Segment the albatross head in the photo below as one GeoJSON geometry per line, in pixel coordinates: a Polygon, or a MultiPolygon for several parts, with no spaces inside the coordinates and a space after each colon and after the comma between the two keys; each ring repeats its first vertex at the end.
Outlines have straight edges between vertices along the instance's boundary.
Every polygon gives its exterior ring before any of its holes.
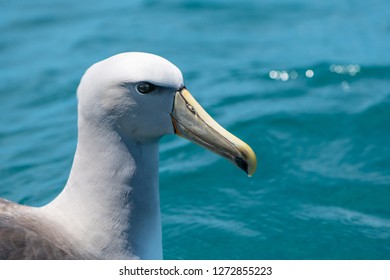
{"type": "Polygon", "coordinates": [[[245,143],[225,130],[208,115],[185,87],[181,71],[174,65],[162,57],[150,54],[133,52],[116,55],[93,65],[84,75],[78,89],[79,111],[80,117],[90,123],[95,123],[97,127],[114,126],[119,132],[122,137],[141,143],[158,141],[163,135],[175,133],[226,158],[250,175],[254,174],[256,167],[256,157],[252,149],[245,143]]]}

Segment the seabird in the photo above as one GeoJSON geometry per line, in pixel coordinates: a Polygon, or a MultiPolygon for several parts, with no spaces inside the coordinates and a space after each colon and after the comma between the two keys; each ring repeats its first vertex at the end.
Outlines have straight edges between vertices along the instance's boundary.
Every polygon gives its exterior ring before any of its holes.
{"type": "Polygon", "coordinates": [[[245,143],[225,130],[211,118],[192,96],[185,86],[181,71],[169,61],[156,55],[145,53],[130,52],[116,55],[92,65],[83,76],[77,90],[78,104],[78,142],[70,174],[64,189],[53,201],[42,207],[29,207],[0,198],[0,259],[159,259],[163,258],[158,175],[159,141],[162,136],[175,133],[226,158],[250,175],[254,174],[256,167],[256,157],[252,149],[245,143]]]}

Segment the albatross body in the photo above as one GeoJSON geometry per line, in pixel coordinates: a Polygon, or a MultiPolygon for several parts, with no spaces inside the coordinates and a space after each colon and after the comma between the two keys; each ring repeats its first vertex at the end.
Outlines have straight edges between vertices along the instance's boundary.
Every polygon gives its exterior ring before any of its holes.
{"type": "Polygon", "coordinates": [[[253,174],[256,168],[256,157],[249,146],[222,128],[207,114],[186,89],[181,72],[177,67],[165,59],[155,55],[144,53],[123,53],[94,64],[84,75],[77,90],[78,102],[78,142],[71,171],[67,182],[62,192],[50,203],[42,207],[27,207],[0,198],[0,259],[163,259],[158,176],[159,139],[166,134],[176,134],[194,142],[226,158],[249,174],[253,174]]]}

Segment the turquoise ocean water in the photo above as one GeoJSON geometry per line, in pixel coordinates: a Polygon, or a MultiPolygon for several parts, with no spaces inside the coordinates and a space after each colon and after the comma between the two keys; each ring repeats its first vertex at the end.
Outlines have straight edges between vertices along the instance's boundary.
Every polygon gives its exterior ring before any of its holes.
{"type": "Polygon", "coordinates": [[[116,1],[78,1],[20,0],[1,2],[0,14],[0,196],[28,205],[38,206],[48,202],[60,192],[68,176],[76,144],[76,88],[83,72],[93,63],[117,53],[129,51],[142,51],[156,53],[169,59],[183,71],[187,87],[209,113],[227,129],[250,144],[257,154],[259,161],[258,171],[251,179],[225,160],[176,136],[165,137],[161,143],[160,182],[164,253],[165,259],[390,259],[390,5],[388,0],[315,0],[268,0],[116,1]]]}

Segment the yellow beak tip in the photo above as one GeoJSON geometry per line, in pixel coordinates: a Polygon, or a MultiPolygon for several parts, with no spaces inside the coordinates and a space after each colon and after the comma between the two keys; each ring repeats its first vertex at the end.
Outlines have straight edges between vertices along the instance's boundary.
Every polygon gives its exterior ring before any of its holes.
{"type": "Polygon", "coordinates": [[[238,167],[239,167],[245,171],[249,177],[252,177],[256,170],[257,166],[257,160],[256,155],[250,146],[243,142],[239,148],[240,151],[243,156],[240,160],[235,160],[236,163],[238,167]]]}
{"type": "Polygon", "coordinates": [[[247,173],[249,177],[252,177],[256,170],[257,165],[256,158],[253,163],[252,161],[248,166],[248,170],[247,173]]]}

